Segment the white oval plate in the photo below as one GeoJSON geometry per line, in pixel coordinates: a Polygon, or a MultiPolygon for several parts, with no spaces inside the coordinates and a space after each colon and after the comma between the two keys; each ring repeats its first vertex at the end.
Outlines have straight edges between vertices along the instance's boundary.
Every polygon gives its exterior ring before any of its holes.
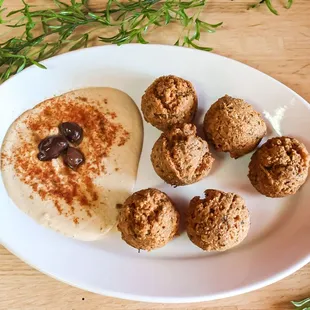
{"type": "MultiPolygon", "coordinates": [[[[192,196],[201,195],[205,189],[210,188],[236,192],[244,197],[251,214],[251,228],[247,239],[235,249],[222,253],[205,253],[191,243],[184,232],[165,247],[150,253],[137,251],[124,243],[117,232],[110,233],[103,241],[86,243],[66,238],[59,234],[39,226],[15,207],[8,197],[1,180],[0,191],[1,206],[0,213],[0,235],[3,245],[26,262],[45,273],[67,283],[93,292],[122,298],[155,302],[190,302],[211,300],[240,294],[268,285],[292,273],[310,261],[310,181],[293,197],[282,199],[271,199],[258,194],[249,183],[247,173],[250,155],[234,160],[223,154],[215,154],[216,161],[209,177],[194,185],[176,188],[166,185],[153,171],[149,158],[151,149],[160,132],[144,122],[145,137],[136,188],[156,187],[170,195],[182,213],[192,196]]],[[[23,111],[48,98],[75,89],[94,86],[108,86],[117,88],[129,94],[140,107],[140,97],[148,85],[156,78],[162,75],[173,74],[192,81],[199,94],[199,106],[196,122],[200,127],[205,112],[216,99],[226,94],[245,99],[268,118],[269,136],[288,135],[297,137],[310,149],[310,109],[306,101],[282,84],[260,72],[238,62],[209,53],[176,47],[147,45],[127,45],[122,47],[112,46],[85,49],[55,57],[43,62],[47,70],[32,67],[14,77],[0,87],[0,139],[2,140],[9,126],[23,111]]]]}

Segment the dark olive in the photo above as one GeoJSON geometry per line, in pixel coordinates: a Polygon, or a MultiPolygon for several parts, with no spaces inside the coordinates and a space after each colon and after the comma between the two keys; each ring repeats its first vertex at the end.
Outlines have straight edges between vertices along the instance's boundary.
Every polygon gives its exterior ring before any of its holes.
{"type": "Polygon", "coordinates": [[[77,123],[71,122],[64,122],[59,125],[59,129],[62,135],[65,136],[68,141],[72,143],[77,145],[80,144],[83,138],[83,130],[77,123]]]}
{"type": "Polygon", "coordinates": [[[67,149],[69,145],[68,142],[65,137],[64,137],[60,135],[52,135],[54,136],[49,136],[44,139],[38,144],[39,152],[37,156],[40,161],[47,161],[58,157],[63,151],[67,149]]]}
{"type": "Polygon", "coordinates": [[[66,152],[63,157],[65,165],[66,165],[72,169],[75,170],[82,164],[84,163],[85,159],[83,154],[79,149],[72,147],[69,146],[66,152]]]}

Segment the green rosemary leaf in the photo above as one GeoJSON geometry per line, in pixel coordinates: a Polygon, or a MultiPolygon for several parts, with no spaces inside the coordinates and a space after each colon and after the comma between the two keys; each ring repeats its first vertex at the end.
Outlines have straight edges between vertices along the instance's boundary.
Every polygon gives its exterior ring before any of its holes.
{"type": "Polygon", "coordinates": [[[71,26],[66,29],[67,28],[62,29],[61,28],[59,32],[60,36],[60,38],[59,36],[60,41],[64,41],[65,40],[70,36],[71,36],[71,35],[76,28],[76,27],[77,26],[73,25],[71,26]]]}
{"type": "MultiPolygon", "coordinates": [[[[6,18],[14,17],[10,20],[5,20],[0,17],[0,23],[10,28],[23,28],[23,33],[4,42],[0,43],[0,83],[29,65],[34,64],[40,67],[44,67],[39,61],[55,55],[61,51],[72,50],[88,46],[89,40],[97,39],[104,44],[108,43],[120,45],[132,42],[138,42],[144,44],[148,43],[145,37],[148,32],[172,23],[184,26],[179,38],[175,43],[176,46],[187,46],[210,52],[211,48],[197,45],[203,31],[214,32],[222,23],[210,24],[198,18],[206,3],[206,0],[131,0],[125,2],[118,0],[108,0],[106,8],[100,12],[91,12],[87,5],[87,0],[70,0],[70,4],[57,0],[53,0],[57,9],[43,9],[39,10],[22,0],[23,8],[8,13],[6,18]],[[89,35],[95,30],[100,32],[100,36],[89,35]]],[[[272,7],[270,0],[260,0],[261,3],[265,2],[268,7],[276,12],[272,7]]],[[[4,12],[3,4],[5,0],[0,0],[0,14],[4,12]]],[[[292,5],[293,0],[287,0],[287,8],[292,5]]]]}
{"type": "Polygon", "coordinates": [[[218,23],[216,24],[212,24],[204,22],[200,20],[199,19],[200,23],[201,23],[210,27],[211,28],[217,28],[223,24],[223,22],[218,23]]]}
{"type": "Polygon", "coordinates": [[[290,9],[293,3],[293,0],[287,0],[286,8],[289,9],[290,9]]]}
{"type": "Polygon", "coordinates": [[[66,9],[70,6],[69,5],[59,0],[54,0],[54,3],[61,9],[66,9]]]}
{"type": "Polygon", "coordinates": [[[170,22],[172,18],[172,17],[167,9],[165,12],[165,23],[167,26],[170,22]]]}
{"type": "Polygon", "coordinates": [[[265,0],[265,2],[267,6],[272,13],[276,15],[278,15],[277,9],[276,11],[272,5],[271,0],[265,0]]]}
{"type": "Polygon", "coordinates": [[[306,298],[306,299],[296,302],[297,301],[291,301],[292,304],[296,307],[309,306],[310,308],[310,298],[306,298]]]}
{"type": "Polygon", "coordinates": [[[49,25],[48,28],[56,30],[58,29],[62,29],[62,25],[49,25]]]}
{"type": "Polygon", "coordinates": [[[45,51],[41,59],[42,59],[42,60],[50,57],[58,53],[61,49],[61,46],[58,41],[57,43],[56,43],[52,45],[48,45],[48,46],[45,51]]]}
{"type": "Polygon", "coordinates": [[[182,10],[179,10],[178,14],[182,17],[182,24],[186,27],[187,27],[190,21],[188,16],[185,12],[184,9],[180,9],[182,10]]]}
{"type": "Polygon", "coordinates": [[[24,59],[25,57],[26,56],[20,55],[15,55],[7,52],[3,52],[1,56],[13,58],[20,58],[24,59]]]}
{"type": "Polygon", "coordinates": [[[42,15],[41,19],[41,23],[44,34],[48,34],[49,30],[48,24],[46,22],[44,17],[42,15]]]}
{"type": "Polygon", "coordinates": [[[6,27],[13,28],[18,28],[23,27],[27,24],[23,23],[25,24],[20,24],[10,25],[6,25],[6,27]]]}
{"type": "Polygon", "coordinates": [[[195,32],[193,36],[193,39],[198,40],[200,39],[200,25],[199,20],[196,20],[195,23],[195,32]]]}
{"type": "Polygon", "coordinates": [[[7,14],[7,17],[9,17],[18,13],[20,13],[24,11],[24,8],[22,9],[12,11],[7,14]]]}
{"type": "Polygon", "coordinates": [[[106,7],[105,14],[106,19],[108,23],[111,23],[110,13],[112,2],[112,0],[109,0],[106,7]]]}
{"type": "Polygon", "coordinates": [[[32,59],[29,59],[30,62],[38,67],[42,69],[47,69],[45,66],[36,61],[32,59]]]}
{"type": "Polygon", "coordinates": [[[27,60],[25,57],[22,63],[19,67],[17,71],[15,72],[17,73],[21,72],[25,67],[27,62],[27,60]]]}
{"type": "Polygon", "coordinates": [[[31,46],[33,47],[39,45],[44,40],[44,36],[42,35],[40,36],[35,38],[31,40],[31,46]]]}
{"type": "Polygon", "coordinates": [[[12,75],[11,68],[10,66],[3,74],[2,76],[1,74],[1,78],[2,80],[6,80],[12,75]]]}
{"type": "Polygon", "coordinates": [[[206,51],[212,51],[213,49],[209,47],[203,47],[198,45],[193,42],[193,39],[189,39],[186,35],[184,38],[184,42],[189,46],[194,47],[196,49],[206,51]]]}
{"type": "Polygon", "coordinates": [[[44,59],[44,55],[48,46],[48,45],[46,42],[42,47],[38,55],[38,60],[42,60],[44,59]]]}
{"type": "MultiPolygon", "coordinates": [[[[105,26],[107,26],[111,25],[107,20],[107,19],[102,16],[100,16],[94,13],[90,12],[88,12],[88,16],[92,17],[91,18],[105,26]]],[[[89,22],[91,22],[90,20],[89,22]]]]}
{"type": "Polygon", "coordinates": [[[3,24],[4,22],[3,18],[2,17],[3,12],[6,11],[6,8],[2,8],[2,6],[4,2],[4,0],[0,0],[0,24],[3,24]]]}
{"type": "Polygon", "coordinates": [[[154,19],[153,24],[159,27],[163,26],[162,25],[162,24],[155,20],[154,19]]]}
{"type": "Polygon", "coordinates": [[[88,34],[84,34],[69,50],[71,51],[76,50],[83,47],[87,47],[89,36],[88,34]]]}
{"type": "Polygon", "coordinates": [[[73,12],[69,11],[62,11],[58,14],[66,16],[72,16],[73,14],[73,12]]]}
{"type": "Polygon", "coordinates": [[[112,37],[99,37],[99,40],[106,43],[110,43],[115,41],[119,39],[122,35],[123,34],[119,33],[118,34],[112,37]]]}
{"type": "Polygon", "coordinates": [[[94,20],[98,20],[100,18],[97,14],[90,12],[88,12],[88,16],[92,17],[94,20]]]}
{"type": "Polygon", "coordinates": [[[25,6],[25,9],[24,14],[27,20],[27,22],[25,26],[26,28],[25,33],[26,31],[26,34],[27,40],[31,40],[33,38],[33,34],[32,34],[31,30],[34,29],[34,28],[36,24],[33,20],[29,11],[29,5],[23,0],[22,1],[25,6]]]}
{"type": "Polygon", "coordinates": [[[223,24],[222,22],[220,23],[214,24],[210,24],[202,21],[198,19],[196,21],[199,25],[199,26],[201,29],[210,33],[214,33],[216,31],[216,27],[217,28],[223,24]]]}
{"type": "MultiPolygon", "coordinates": [[[[271,0],[262,0],[258,2],[258,3],[250,5],[248,8],[249,9],[258,7],[260,4],[265,3],[270,11],[271,12],[276,15],[278,15],[278,12],[277,11],[273,6],[271,2],[271,0]]],[[[288,0],[288,6],[290,1],[291,3],[291,0],[288,0]]]]}
{"type": "Polygon", "coordinates": [[[257,3],[253,4],[252,4],[248,6],[248,9],[253,9],[257,7],[261,4],[265,2],[265,0],[262,0],[257,3]]]}
{"type": "Polygon", "coordinates": [[[148,42],[142,37],[141,33],[138,33],[137,36],[138,42],[144,44],[148,44],[148,42]]]}

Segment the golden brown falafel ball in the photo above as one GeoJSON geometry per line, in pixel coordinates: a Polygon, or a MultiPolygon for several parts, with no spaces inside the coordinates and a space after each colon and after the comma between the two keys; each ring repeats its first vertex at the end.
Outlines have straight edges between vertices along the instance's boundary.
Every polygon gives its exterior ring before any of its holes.
{"type": "Polygon", "coordinates": [[[179,214],[173,203],[166,194],[156,189],[150,188],[136,192],[127,199],[121,209],[119,217],[118,230],[121,232],[122,238],[125,242],[135,248],[149,251],[153,249],[162,247],[168,243],[178,232],[179,224],[179,214]]]}
{"type": "Polygon", "coordinates": [[[208,142],[212,143],[217,151],[224,152],[229,152],[232,158],[238,158],[254,150],[262,139],[266,134],[267,128],[265,123],[260,114],[254,110],[252,106],[248,104],[242,99],[238,99],[225,95],[213,104],[207,112],[204,119],[204,130],[208,142]]]}
{"type": "Polygon", "coordinates": [[[226,193],[216,190],[205,190],[205,199],[200,199],[200,197],[195,197],[191,200],[187,214],[187,233],[191,241],[200,248],[206,251],[224,251],[237,245],[245,239],[249,230],[250,224],[250,218],[248,209],[246,208],[244,200],[239,195],[232,193],[226,193]]]}
{"type": "Polygon", "coordinates": [[[197,96],[194,87],[190,82],[178,77],[171,75],[167,76],[163,76],[158,78],[148,87],[143,96],[142,99],[141,107],[145,120],[160,130],[164,131],[176,124],[188,123],[193,120],[197,107],[197,96]]]}
{"type": "Polygon", "coordinates": [[[309,163],[309,154],[305,146],[296,139],[287,137],[276,137],[270,139],[259,148],[252,156],[249,166],[249,172],[248,176],[253,186],[262,194],[268,197],[284,197],[290,195],[295,194],[304,183],[308,175],[309,163]]]}
{"type": "Polygon", "coordinates": [[[191,184],[197,182],[206,176],[211,169],[214,160],[209,151],[207,142],[196,135],[196,127],[192,124],[182,124],[171,129],[163,133],[155,143],[151,155],[151,159],[155,172],[166,182],[172,185],[178,186],[191,184]]]}

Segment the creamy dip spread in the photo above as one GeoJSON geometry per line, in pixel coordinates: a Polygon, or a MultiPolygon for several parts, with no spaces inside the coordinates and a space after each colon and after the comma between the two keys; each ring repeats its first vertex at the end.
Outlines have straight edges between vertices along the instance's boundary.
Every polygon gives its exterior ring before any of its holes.
{"type": "Polygon", "coordinates": [[[116,89],[110,88],[86,88],[67,93],[47,100],[22,114],[11,126],[7,133],[2,146],[1,163],[3,181],[10,197],[19,208],[39,223],[69,236],[82,240],[94,240],[99,239],[109,231],[115,224],[118,212],[117,208],[131,193],[135,182],[142,145],[143,129],[140,113],[136,105],[128,95],[116,89]],[[75,169],[71,169],[65,164],[63,155],[50,160],[42,161],[38,159],[38,146],[43,139],[59,134],[59,125],[66,122],[77,123],[83,129],[83,139],[76,148],[83,156],[84,161],[75,169]]]}

